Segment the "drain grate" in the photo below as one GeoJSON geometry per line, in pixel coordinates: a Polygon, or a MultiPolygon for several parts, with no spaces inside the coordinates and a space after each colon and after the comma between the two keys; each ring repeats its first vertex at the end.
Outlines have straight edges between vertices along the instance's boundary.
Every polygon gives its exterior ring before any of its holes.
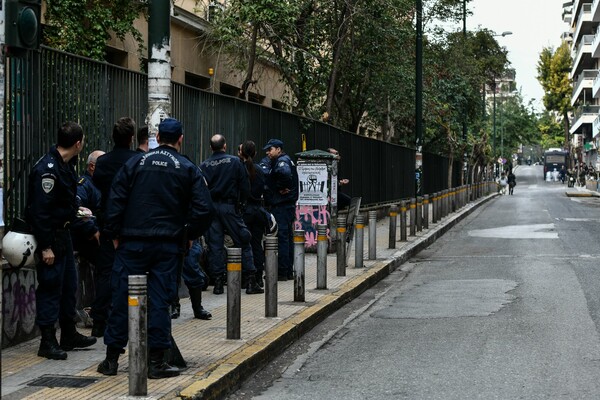
{"type": "Polygon", "coordinates": [[[28,386],[41,386],[53,388],[57,387],[76,388],[82,388],[90,385],[95,383],[100,380],[99,378],[89,377],[66,376],[62,375],[44,375],[28,383],[28,386]]]}

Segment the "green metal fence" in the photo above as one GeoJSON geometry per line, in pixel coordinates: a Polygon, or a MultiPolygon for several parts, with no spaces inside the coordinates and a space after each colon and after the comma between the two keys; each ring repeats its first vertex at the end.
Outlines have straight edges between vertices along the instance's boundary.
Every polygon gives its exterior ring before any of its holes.
{"type": "MultiPolygon", "coordinates": [[[[78,121],[87,136],[78,168],[83,172],[88,153],[96,149],[111,150],[111,127],[119,117],[130,116],[143,126],[147,110],[147,75],[47,48],[37,51],[28,52],[23,58],[8,58],[6,65],[5,150],[4,159],[4,191],[5,223],[10,224],[14,218],[23,214],[27,193],[27,175],[36,160],[43,155],[54,142],[57,129],[65,120],[78,121]]],[[[350,178],[349,195],[363,197],[363,204],[381,203],[414,196],[414,175],[415,151],[411,149],[352,134],[321,122],[304,120],[296,115],[239,99],[209,92],[180,84],[172,83],[172,115],[182,121],[184,126],[184,146],[182,151],[198,164],[209,155],[208,140],[216,132],[226,136],[232,154],[242,141],[252,138],[260,147],[272,137],[283,139],[287,153],[292,155],[301,151],[302,135],[306,137],[308,149],[333,147],[339,150],[342,157],[340,177],[350,178]]],[[[443,173],[443,159],[426,156],[425,163],[433,162],[432,169],[443,173]]],[[[437,179],[428,186],[425,174],[425,187],[430,191],[445,189],[445,184],[437,179]]]]}

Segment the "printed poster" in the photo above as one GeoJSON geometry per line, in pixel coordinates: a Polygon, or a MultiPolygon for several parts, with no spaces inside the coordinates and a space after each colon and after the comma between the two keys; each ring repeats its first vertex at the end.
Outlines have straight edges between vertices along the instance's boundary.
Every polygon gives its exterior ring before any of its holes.
{"type": "Polygon", "coordinates": [[[328,203],[327,183],[328,173],[326,164],[301,164],[297,166],[297,170],[299,183],[299,192],[298,205],[327,205],[328,203]]]}

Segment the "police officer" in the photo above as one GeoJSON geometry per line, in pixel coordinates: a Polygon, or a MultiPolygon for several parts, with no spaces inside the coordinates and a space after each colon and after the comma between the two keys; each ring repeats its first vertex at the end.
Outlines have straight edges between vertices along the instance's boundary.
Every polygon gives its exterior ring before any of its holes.
{"type": "Polygon", "coordinates": [[[261,287],[264,287],[263,275],[264,271],[265,255],[262,243],[263,237],[267,230],[268,224],[267,214],[262,205],[265,188],[265,176],[263,171],[253,160],[256,155],[256,146],[253,141],[248,140],[238,146],[238,155],[246,167],[249,176],[251,189],[244,212],[243,217],[244,222],[250,231],[252,236],[251,242],[254,264],[257,270],[256,275],[257,284],[261,287]]]}
{"type": "Polygon", "coordinates": [[[131,147],[135,133],[135,123],[130,117],[122,117],[113,125],[112,137],[114,144],[113,150],[105,154],[97,159],[95,170],[92,181],[101,192],[101,211],[98,216],[98,222],[100,229],[100,243],[96,258],[95,271],[95,295],[90,314],[93,320],[92,336],[103,337],[111,304],[111,294],[110,279],[114,258],[115,250],[112,242],[103,232],[103,217],[106,212],[106,205],[114,177],[126,161],[138,154],[131,147]]]}
{"type": "MultiPolygon", "coordinates": [[[[79,179],[77,183],[77,193],[76,198],[79,206],[86,208],[94,215],[99,211],[101,204],[101,194],[92,181],[96,163],[98,157],[102,156],[105,152],[100,150],[96,150],[89,154],[87,161],[87,167],[85,172],[79,179]]],[[[86,220],[80,220],[71,226],[72,238],[74,250],[78,251],[79,255],[94,264],[99,241],[99,229],[94,218],[86,220]]]]}
{"type": "Polygon", "coordinates": [[[74,167],[78,155],[83,147],[84,137],[82,128],[76,122],[66,122],[58,131],[57,142],[44,157],[35,164],[29,176],[29,193],[26,211],[26,220],[30,225],[37,242],[41,261],[36,265],[38,285],[36,292],[36,322],[40,328],[42,336],[38,355],[50,359],[63,360],[67,358],[66,351],[90,346],[96,343],[96,338],[83,336],[75,328],[77,277],[69,228],[70,223],[75,220],[78,209],[76,198],[76,175],[74,167]],[[58,319],[61,329],[60,348],[56,339],[55,324],[58,319]]]}
{"type": "Polygon", "coordinates": [[[267,192],[265,196],[265,200],[277,222],[278,228],[278,280],[283,281],[293,278],[293,223],[295,219],[295,204],[298,198],[298,178],[295,164],[283,150],[283,142],[278,139],[270,139],[267,144],[263,147],[269,160],[267,180],[267,192]]]}
{"type": "Polygon", "coordinates": [[[223,286],[226,278],[226,258],[224,244],[224,236],[226,231],[234,242],[234,246],[242,249],[242,273],[247,277],[246,294],[253,294],[265,293],[256,282],[256,274],[250,242],[251,234],[243,221],[241,209],[246,202],[250,189],[250,185],[246,169],[239,158],[232,155],[226,154],[226,140],[224,136],[218,134],[211,137],[210,144],[213,154],[201,164],[201,168],[206,178],[212,199],[215,206],[216,214],[206,236],[209,251],[208,256],[210,273],[214,281],[213,294],[224,294],[223,286]]]}
{"type": "Polygon", "coordinates": [[[138,146],[136,149],[137,152],[146,153],[149,149],[149,139],[148,128],[147,126],[143,126],[138,130],[137,134],[137,138],[138,146]]]}
{"type": "Polygon", "coordinates": [[[164,350],[171,348],[171,324],[169,305],[174,296],[178,264],[183,251],[181,243],[187,229],[187,235],[191,238],[199,237],[208,228],[214,210],[207,187],[199,168],[179,153],[183,138],[181,122],[168,117],[160,123],[157,136],[159,147],[129,160],[115,177],[106,210],[104,232],[115,243],[116,251],[112,279],[113,288],[112,307],[104,338],[107,349],[106,358],[98,367],[98,372],[109,376],[117,373],[119,355],[123,353],[128,339],[128,276],[148,274],[148,295],[151,300],[149,304],[148,335],[149,358],[148,377],[154,380],[179,375],[179,370],[164,362],[164,350]]]}

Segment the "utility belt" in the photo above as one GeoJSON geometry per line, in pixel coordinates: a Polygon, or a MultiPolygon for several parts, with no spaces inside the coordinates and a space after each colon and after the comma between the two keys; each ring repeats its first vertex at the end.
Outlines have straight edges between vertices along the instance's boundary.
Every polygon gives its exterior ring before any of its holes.
{"type": "Polygon", "coordinates": [[[229,204],[235,205],[238,203],[237,199],[220,199],[218,200],[214,200],[214,203],[229,204]]]}

